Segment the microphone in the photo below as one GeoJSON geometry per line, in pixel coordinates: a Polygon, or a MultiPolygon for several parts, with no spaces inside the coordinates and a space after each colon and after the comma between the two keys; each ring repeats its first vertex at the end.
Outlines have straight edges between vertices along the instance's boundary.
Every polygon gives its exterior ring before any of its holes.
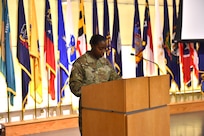
{"type": "Polygon", "coordinates": [[[130,53],[131,56],[135,56],[141,58],[141,59],[149,62],[152,63],[157,66],[158,70],[157,69],[157,74],[160,75],[160,69],[162,73],[163,73],[161,69],[157,63],[148,59],[144,58],[145,57],[140,57],[140,56],[133,53],[130,53]]]}

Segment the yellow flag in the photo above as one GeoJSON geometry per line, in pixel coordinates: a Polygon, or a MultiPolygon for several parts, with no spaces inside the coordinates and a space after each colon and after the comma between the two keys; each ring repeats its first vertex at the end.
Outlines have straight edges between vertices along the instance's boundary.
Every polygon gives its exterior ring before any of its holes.
{"type": "Polygon", "coordinates": [[[30,26],[30,53],[31,71],[32,77],[30,85],[30,94],[33,99],[36,100],[37,103],[42,103],[42,80],[41,76],[40,61],[40,51],[38,39],[38,35],[37,24],[36,15],[35,4],[34,0],[30,0],[30,10],[29,14],[30,14],[29,18],[30,26]]]}

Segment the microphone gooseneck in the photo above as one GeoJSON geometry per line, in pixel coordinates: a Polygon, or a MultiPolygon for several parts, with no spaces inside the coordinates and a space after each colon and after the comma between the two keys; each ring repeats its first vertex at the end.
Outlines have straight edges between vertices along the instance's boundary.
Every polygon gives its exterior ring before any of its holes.
{"type": "Polygon", "coordinates": [[[157,66],[158,70],[157,72],[159,76],[160,74],[160,69],[162,71],[158,64],[155,62],[150,60],[143,57],[141,57],[133,53],[130,53],[131,56],[135,56],[140,58],[144,60],[152,63],[157,66]]]}

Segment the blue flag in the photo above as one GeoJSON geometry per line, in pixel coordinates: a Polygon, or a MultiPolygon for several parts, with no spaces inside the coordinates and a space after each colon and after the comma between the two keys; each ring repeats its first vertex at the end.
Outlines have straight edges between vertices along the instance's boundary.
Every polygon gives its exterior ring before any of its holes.
{"type": "Polygon", "coordinates": [[[167,67],[167,73],[170,74],[170,83],[171,85],[171,81],[174,77],[173,73],[172,72],[172,65],[171,67],[172,57],[171,50],[170,31],[169,20],[168,9],[167,0],[164,0],[164,20],[163,35],[164,43],[163,43],[165,54],[166,63],[167,67]]]}
{"type": "Polygon", "coordinates": [[[29,83],[31,79],[31,73],[30,62],[30,58],[28,42],[27,30],[25,16],[23,2],[23,0],[19,0],[18,3],[18,25],[17,42],[17,57],[21,67],[22,71],[22,107],[24,109],[27,102],[28,89],[29,83]]]}
{"type": "MultiPolygon", "coordinates": [[[[170,83],[171,85],[172,81],[176,83],[179,89],[180,89],[180,74],[179,59],[178,57],[173,55],[171,51],[171,44],[170,29],[169,22],[168,7],[167,0],[164,0],[164,25],[163,32],[164,46],[165,56],[167,68],[167,72],[170,76],[170,83]]],[[[174,27],[176,27],[176,19],[177,21],[176,13],[173,14],[175,23],[174,25],[173,23],[174,27]]],[[[175,29],[174,32],[175,34],[175,29]]]]}
{"type": "MultiPolygon", "coordinates": [[[[178,43],[172,43],[173,52],[172,53],[172,69],[171,69],[174,76],[175,83],[177,84],[179,90],[181,86],[180,77],[180,69],[179,60],[179,56],[177,55],[179,55],[178,51],[179,53],[178,47],[178,43]]],[[[171,39],[174,39],[176,31],[177,18],[176,5],[176,0],[173,0],[173,36],[172,34],[173,38],[171,39]]]]}
{"type": "Polygon", "coordinates": [[[142,45],[141,34],[140,19],[138,5],[138,0],[135,0],[135,4],[134,2],[135,8],[134,16],[133,31],[133,36],[132,47],[135,51],[135,55],[136,63],[137,67],[136,65],[136,75],[137,77],[144,76],[143,67],[143,62],[142,58],[143,56],[142,52],[144,49],[144,47],[142,45]]]}
{"type": "Polygon", "coordinates": [[[2,26],[2,35],[1,39],[2,43],[1,46],[4,48],[1,48],[2,53],[1,53],[2,55],[5,54],[5,57],[4,62],[1,62],[1,66],[3,66],[5,71],[4,72],[2,71],[4,75],[6,80],[7,86],[8,95],[10,99],[10,103],[13,107],[14,103],[14,100],[13,102],[14,97],[16,94],[15,77],[13,61],[11,48],[10,41],[10,26],[8,10],[8,5],[7,0],[2,0],[2,26]]]}
{"type": "MultiPolygon", "coordinates": [[[[1,50],[0,55],[0,71],[2,75],[6,78],[6,61],[5,58],[6,60],[5,51],[5,35],[4,37],[5,33],[4,29],[6,28],[2,29],[1,30],[1,37],[0,52],[1,50]]],[[[2,0],[2,27],[5,27],[5,18],[4,15],[5,17],[4,12],[5,7],[4,9],[5,3],[4,5],[4,0],[2,0]]]]}
{"type": "Polygon", "coordinates": [[[98,20],[98,16],[97,7],[97,0],[93,0],[93,36],[95,34],[99,34],[98,20]]]}
{"type": "Polygon", "coordinates": [[[114,67],[117,73],[121,76],[122,76],[122,54],[121,47],[122,49],[121,44],[120,31],[119,18],[118,9],[117,0],[114,0],[114,15],[113,28],[112,43],[111,43],[112,45],[114,57],[114,67]]]}
{"type": "Polygon", "coordinates": [[[204,42],[200,42],[199,45],[198,53],[199,61],[199,80],[201,84],[201,89],[204,93],[204,60],[203,62],[204,58],[204,42]]]}
{"type": "Polygon", "coordinates": [[[103,35],[106,39],[107,48],[106,57],[110,62],[113,66],[113,57],[111,43],[110,29],[109,22],[109,13],[108,4],[107,0],[104,0],[104,10],[103,25],[103,35]]]}
{"type": "Polygon", "coordinates": [[[68,59],[66,43],[66,38],[65,33],[64,22],[62,8],[62,4],[61,0],[58,0],[58,43],[59,57],[59,64],[60,68],[59,75],[56,76],[59,76],[60,81],[57,83],[61,84],[59,86],[60,90],[57,91],[57,102],[60,103],[62,98],[66,95],[65,94],[64,92],[66,87],[68,83],[68,59]]]}

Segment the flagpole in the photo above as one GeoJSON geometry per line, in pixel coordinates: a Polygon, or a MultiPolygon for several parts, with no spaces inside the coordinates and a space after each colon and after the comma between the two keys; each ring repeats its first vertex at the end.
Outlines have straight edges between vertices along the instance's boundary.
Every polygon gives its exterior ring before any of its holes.
{"type": "Polygon", "coordinates": [[[10,110],[9,103],[10,105],[9,100],[9,92],[7,90],[7,102],[8,106],[7,107],[8,111],[7,109],[8,121],[6,122],[10,122],[10,110]]]}
{"type": "Polygon", "coordinates": [[[49,77],[50,71],[48,69],[47,79],[48,77],[48,94],[47,92],[48,96],[47,94],[48,100],[48,106],[47,111],[48,109],[47,113],[47,117],[49,117],[49,85],[50,87],[49,81],[49,77]]]}
{"type": "MultiPolygon", "coordinates": [[[[61,95],[62,97],[61,90],[58,90],[60,91],[59,94],[60,95],[59,102],[60,106],[59,104],[60,108],[60,115],[62,115],[62,103],[61,99],[62,101],[61,97],[62,99],[61,95]]],[[[60,72],[59,74],[59,80],[58,78],[59,82],[61,77],[60,76],[60,72]]],[[[60,64],[59,66],[59,71],[60,69],[60,64]]],[[[61,87],[59,88],[61,89],[61,87]]]]}
{"type": "Polygon", "coordinates": [[[192,85],[191,83],[192,89],[192,100],[194,100],[194,80],[192,80],[194,77],[194,69],[193,67],[193,72],[191,72],[191,79],[192,85]]]}
{"type": "MultiPolygon", "coordinates": [[[[25,120],[24,119],[24,109],[23,111],[24,107],[24,103],[22,101],[22,120],[21,121],[25,120]]],[[[23,72],[22,68],[21,71],[23,72]]],[[[22,97],[22,99],[23,99],[23,98],[22,97]]]]}
{"type": "Polygon", "coordinates": [[[47,117],[49,117],[49,92],[48,95],[48,106],[47,110],[48,108],[47,115],[48,113],[47,117]]]}
{"type": "Polygon", "coordinates": [[[59,91],[58,93],[59,97],[58,95],[59,98],[59,100],[58,107],[59,105],[60,114],[61,116],[61,95],[62,97],[61,93],[61,89],[60,85],[61,81],[60,66],[60,52],[58,52],[58,59],[57,72],[57,76],[60,76],[56,79],[58,80],[57,83],[58,83],[57,87],[57,91],[59,91]],[[59,72],[59,73],[58,74],[58,72],[59,72]]]}
{"type": "MultiPolygon", "coordinates": [[[[35,104],[34,102],[35,108],[34,110],[35,114],[35,119],[37,119],[37,108],[36,95],[36,89],[35,76],[35,69],[34,67],[33,73],[34,77],[33,81],[34,79],[34,95],[35,99],[34,100],[35,104]]],[[[34,63],[33,65],[35,68],[35,63],[36,59],[34,57],[33,63],[34,63]]]]}
{"type": "Polygon", "coordinates": [[[61,85],[61,75],[60,71],[61,73],[60,68],[60,52],[58,52],[58,68],[59,72],[58,70],[59,74],[59,78],[58,81],[59,79],[58,83],[60,86],[59,89],[58,87],[59,91],[58,94],[60,95],[59,98],[59,102],[60,114],[61,116],[61,96],[62,96],[61,91],[61,87],[60,83],[61,85]]]}
{"type": "Polygon", "coordinates": [[[24,116],[23,105],[22,107],[22,120],[20,121],[24,121],[24,116]]]}
{"type": "Polygon", "coordinates": [[[60,95],[60,115],[62,115],[61,102],[61,92],[60,95]]]}
{"type": "Polygon", "coordinates": [[[22,111],[21,116],[22,114],[22,120],[21,121],[25,120],[24,119],[24,113],[23,106],[23,102],[22,105],[22,111]]]}

